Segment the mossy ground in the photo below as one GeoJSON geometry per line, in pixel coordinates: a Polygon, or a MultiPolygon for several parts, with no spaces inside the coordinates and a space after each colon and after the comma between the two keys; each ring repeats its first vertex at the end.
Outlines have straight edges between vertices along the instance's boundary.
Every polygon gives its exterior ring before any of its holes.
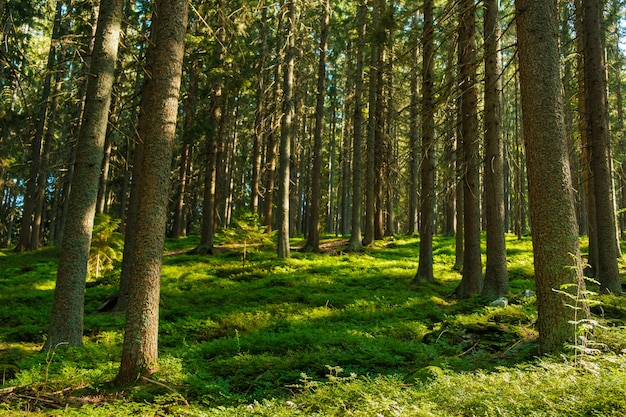
{"type": "MultiPolygon", "coordinates": [[[[88,281],[85,306],[85,344],[82,348],[59,349],[48,355],[39,352],[47,330],[56,272],[57,249],[51,248],[19,255],[6,250],[0,253],[0,371],[0,416],[30,412],[43,415],[310,416],[581,416],[626,415],[626,302],[620,297],[601,297],[602,305],[594,309],[600,326],[591,336],[597,351],[538,359],[535,328],[536,310],[534,297],[523,297],[524,291],[533,289],[531,240],[506,237],[511,285],[510,304],[504,308],[488,307],[489,299],[457,300],[449,297],[461,278],[454,269],[454,238],[436,237],[434,242],[435,284],[415,285],[419,239],[400,236],[382,241],[362,253],[343,253],[341,239],[324,238],[325,254],[292,252],[292,259],[278,261],[271,246],[245,247],[233,245],[219,247],[214,255],[191,255],[187,252],[198,243],[195,237],[168,241],[163,265],[160,334],[160,371],[131,389],[119,391],[112,386],[121,354],[123,317],[95,311],[100,303],[116,286],[117,269],[97,281],[88,281]]],[[[292,245],[296,248],[303,240],[294,238],[292,245]]]]}

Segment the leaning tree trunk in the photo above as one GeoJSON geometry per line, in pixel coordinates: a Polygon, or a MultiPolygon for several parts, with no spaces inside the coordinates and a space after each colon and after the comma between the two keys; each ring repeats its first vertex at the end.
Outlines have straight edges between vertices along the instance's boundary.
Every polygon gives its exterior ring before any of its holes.
{"type": "Polygon", "coordinates": [[[44,349],[49,350],[63,344],[82,345],[83,324],[84,293],[90,247],[103,151],[117,55],[123,6],[123,0],[103,0],[101,4],[89,78],[87,82],[87,96],[79,137],[73,182],[68,204],[68,209],[71,214],[66,221],[63,234],[50,326],[44,349]]]}
{"type": "Polygon", "coordinates": [[[121,362],[116,381],[118,385],[123,386],[134,383],[140,375],[151,373],[157,364],[158,354],[158,320],[161,266],[167,213],[170,168],[175,131],[184,51],[184,42],[187,18],[187,2],[180,0],[156,0],[154,4],[152,37],[149,49],[155,49],[153,66],[146,69],[151,79],[142,94],[142,111],[140,116],[146,119],[146,130],[143,138],[144,155],[135,229],[135,256],[131,271],[131,281],[121,362]]]}

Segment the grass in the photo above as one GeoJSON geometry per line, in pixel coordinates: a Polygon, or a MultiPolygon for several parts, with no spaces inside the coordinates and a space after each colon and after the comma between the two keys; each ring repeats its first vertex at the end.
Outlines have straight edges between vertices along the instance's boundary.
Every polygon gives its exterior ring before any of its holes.
{"type": "MultiPolygon", "coordinates": [[[[278,261],[271,246],[253,246],[244,248],[229,246],[210,256],[186,254],[197,245],[197,237],[167,241],[162,278],[159,372],[130,390],[118,391],[112,386],[121,354],[123,317],[95,312],[98,305],[115,287],[116,270],[86,286],[85,343],[81,348],[59,349],[49,356],[39,352],[46,333],[52,299],[58,252],[54,247],[24,254],[0,251],[0,415],[123,416],[127,415],[226,416],[605,416],[626,414],[626,304],[621,297],[602,297],[602,305],[594,309],[603,328],[598,328],[592,337],[601,349],[581,362],[572,355],[537,359],[535,299],[521,294],[533,288],[531,240],[506,237],[511,285],[510,304],[504,308],[488,307],[489,299],[454,300],[448,297],[461,279],[454,265],[454,238],[434,238],[435,284],[415,285],[412,280],[417,267],[418,239],[400,236],[378,243],[363,253],[344,253],[333,237],[324,240],[333,249],[327,254],[292,252],[292,259],[278,261]]],[[[291,244],[302,244],[298,237],[291,244]]]]}

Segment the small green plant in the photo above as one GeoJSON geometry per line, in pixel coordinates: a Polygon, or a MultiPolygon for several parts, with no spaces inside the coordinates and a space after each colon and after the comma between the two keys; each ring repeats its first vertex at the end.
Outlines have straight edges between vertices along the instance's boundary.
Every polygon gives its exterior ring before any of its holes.
{"type": "Polygon", "coordinates": [[[98,281],[101,275],[113,269],[116,262],[121,261],[123,252],[123,235],[117,231],[121,220],[105,214],[98,214],[95,219],[91,243],[88,268],[89,276],[98,281]]]}
{"type": "Polygon", "coordinates": [[[233,219],[229,228],[222,230],[222,236],[225,243],[233,245],[242,245],[242,261],[243,267],[245,267],[248,248],[249,245],[260,246],[270,245],[272,243],[270,235],[266,233],[266,227],[262,225],[259,215],[257,213],[244,210],[239,210],[234,214],[233,219]]]}
{"type": "Polygon", "coordinates": [[[574,342],[570,347],[574,353],[573,361],[576,366],[595,372],[597,367],[590,359],[602,352],[597,348],[601,345],[595,342],[590,338],[595,328],[602,327],[598,321],[593,318],[590,312],[591,307],[599,305],[601,302],[596,297],[597,293],[587,289],[586,282],[599,286],[599,283],[591,278],[584,276],[584,271],[589,265],[583,262],[582,258],[572,255],[575,263],[571,268],[575,269],[577,278],[575,283],[570,283],[562,285],[559,290],[554,290],[555,292],[564,296],[566,300],[565,305],[574,310],[574,319],[570,321],[574,328],[574,342]]]}

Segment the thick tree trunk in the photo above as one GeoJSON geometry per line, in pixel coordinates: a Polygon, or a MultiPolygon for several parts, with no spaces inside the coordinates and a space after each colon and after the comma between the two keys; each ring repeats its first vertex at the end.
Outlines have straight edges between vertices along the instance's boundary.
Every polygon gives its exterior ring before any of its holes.
{"type": "Polygon", "coordinates": [[[530,206],[533,236],[533,246],[537,296],[539,341],[542,352],[547,353],[560,350],[565,342],[576,336],[573,321],[584,317],[583,312],[569,306],[582,307],[580,296],[575,302],[556,292],[573,283],[578,289],[578,295],[584,288],[578,240],[578,229],[572,191],[571,178],[566,151],[558,43],[558,29],[555,3],[536,0],[515,0],[520,68],[520,79],[526,155],[526,165],[528,174],[530,206]]]}
{"type": "Polygon", "coordinates": [[[149,89],[143,102],[141,115],[147,119],[145,135],[143,139],[144,153],[135,235],[135,258],[131,270],[131,281],[121,362],[116,382],[121,386],[133,384],[141,374],[150,374],[157,364],[158,354],[157,346],[158,338],[159,287],[166,219],[170,168],[175,131],[184,51],[184,42],[187,18],[187,2],[178,0],[157,0],[154,5],[152,41],[149,48],[155,48],[153,68],[146,68],[150,76],[149,89]]]}
{"type": "Polygon", "coordinates": [[[96,203],[102,158],[118,48],[123,5],[123,0],[102,0],[100,11],[89,78],[87,82],[87,96],[79,137],[73,184],[68,203],[69,216],[65,224],[49,331],[44,350],[53,349],[61,344],[82,345],[84,291],[96,203]]]}

